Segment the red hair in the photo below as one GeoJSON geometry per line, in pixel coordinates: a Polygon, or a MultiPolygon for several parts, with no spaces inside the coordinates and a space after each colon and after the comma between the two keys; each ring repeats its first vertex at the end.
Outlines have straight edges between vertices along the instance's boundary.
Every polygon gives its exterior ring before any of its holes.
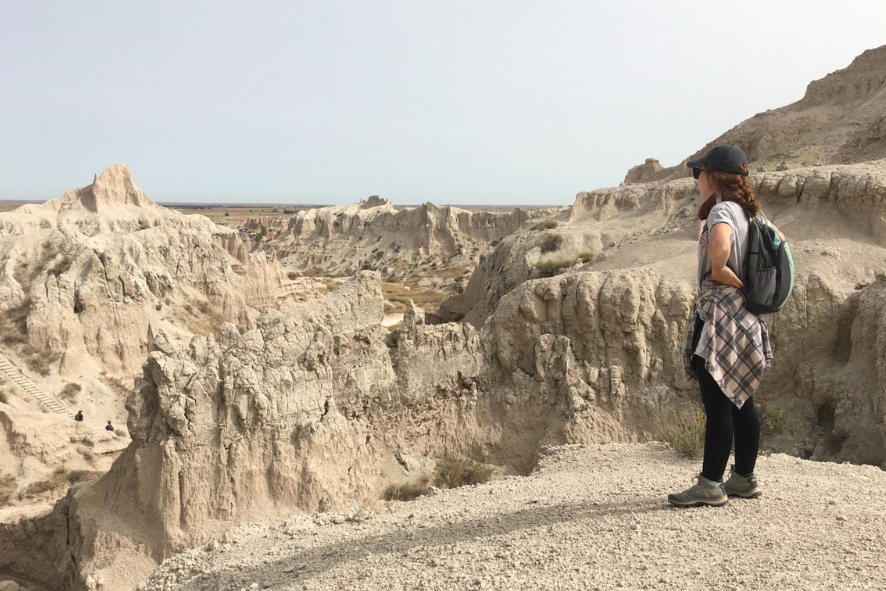
{"type": "MultiPolygon", "coordinates": [[[[747,177],[740,175],[711,170],[707,170],[708,178],[714,188],[716,193],[720,195],[721,199],[738,202],[751,218],[755,216],[760,212],[760,205],[756,198],[753,190],[747,182],[747,177]]],[[[743,172],[747,172],[747,166],[743,163],[740,168],[743,172]]]]}

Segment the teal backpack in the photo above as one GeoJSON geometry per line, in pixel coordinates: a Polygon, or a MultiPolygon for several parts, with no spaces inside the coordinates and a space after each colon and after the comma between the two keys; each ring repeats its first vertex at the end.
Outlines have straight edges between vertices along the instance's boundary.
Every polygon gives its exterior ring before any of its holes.
{"type": "Polygon", "coordinates": [[[742,291],[745,298],[745,307],[751,312],[757,315],[778,312],[784,305],[791,293],[794,285],[794,266],[788,243],[780,237],[777,231],[762,214],[749,219],[748,244],[748,253],[746,258],[745,279],[742,291]]]}

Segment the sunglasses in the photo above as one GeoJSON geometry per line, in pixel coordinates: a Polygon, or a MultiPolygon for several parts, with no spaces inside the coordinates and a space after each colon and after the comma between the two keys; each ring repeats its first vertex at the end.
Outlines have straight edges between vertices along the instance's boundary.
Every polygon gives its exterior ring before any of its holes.
{"type": "Polygon", "coordinates": [[[693,176],[693,178],[697,180],[700,176],[702,172],[706,172],[705,170],[698,167],[694,167],[692,170],[693,176]]]}

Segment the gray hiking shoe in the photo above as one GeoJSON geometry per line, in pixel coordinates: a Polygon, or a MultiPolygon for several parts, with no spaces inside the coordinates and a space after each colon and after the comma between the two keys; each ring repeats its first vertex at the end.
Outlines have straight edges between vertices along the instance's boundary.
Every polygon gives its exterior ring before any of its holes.
{"type": "Polygon", "coordinates": [[[721,506],[728,502],[728,498],[721,487],[720,483],[709,480],[699,474],[697,484],[681,492],[668,495],[668,501],[675,506],[685,507],[706,505],[713,506],[721,506]]]}
{"type": "Polygon", "coordinates": [[[722,485],[724,493],[729,496],[738,496],[744,498],[756,498],[762,495],[762,491],[758,487],[755,473],[752,472],[748,477],[742,476],[736,472],[734,465],[731,466],[729,479],[722,485]]]}

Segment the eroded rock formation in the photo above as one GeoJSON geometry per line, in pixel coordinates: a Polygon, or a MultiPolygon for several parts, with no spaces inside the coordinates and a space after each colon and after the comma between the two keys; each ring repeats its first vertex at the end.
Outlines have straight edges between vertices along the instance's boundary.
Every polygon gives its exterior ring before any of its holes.
{"type": "Polygon", "coordinates": [[[561,214],[566,208],[524,210],[518,209],[506,212],[472,211],[429,203],[417,207],[396,209],[389,201],[373,197],[357,205],[328,207],[299,211],[291,218],[288,228],[263,247],[276,255],[287,268],[303,271],[312,271],[334,276],[349,276],[360,270],[375,270],[388,280],[415,280],[430,274],[445,274],[447,269],[472,269],[481,254],[489,250],[491,244],[514,232],[529,220],[561,214]]]}
{"type": "Polygon", "coordinates": [[[0,215],[0,310],[21,320],[19,329],[33,348],[61,352],[61,375],[79,374],[81,365],[92,363],[114,374],[135,375],[150,348],[151,337],[161,329],[168,331],[205,332],[221,318],[249,328],[255,313],[249,310],[285,300],[287,282],[277,264],[266,259],[263,254],[249,255],[250,246],[236,231],[218,226],[202,216],[187,216],[156,206],[134,183],[126,165],[110,167],[89,186],[67,192],[61,198],[0,215]]]}
{"type": "Polygon", "coordinates": [[[674,167],[664,168],[646,177],[650,181],[669,180],[689,176],[684,162],[701,156],[716,144],[735,143],[746,151],[753,170],[765,171],[820,165],[859,163],[886,157],[886,50],[884,46],[866,51],[853,60],[849,66],[810,83],[803,98],[789,105],[759,113],[735,126],[674,167]]]}

